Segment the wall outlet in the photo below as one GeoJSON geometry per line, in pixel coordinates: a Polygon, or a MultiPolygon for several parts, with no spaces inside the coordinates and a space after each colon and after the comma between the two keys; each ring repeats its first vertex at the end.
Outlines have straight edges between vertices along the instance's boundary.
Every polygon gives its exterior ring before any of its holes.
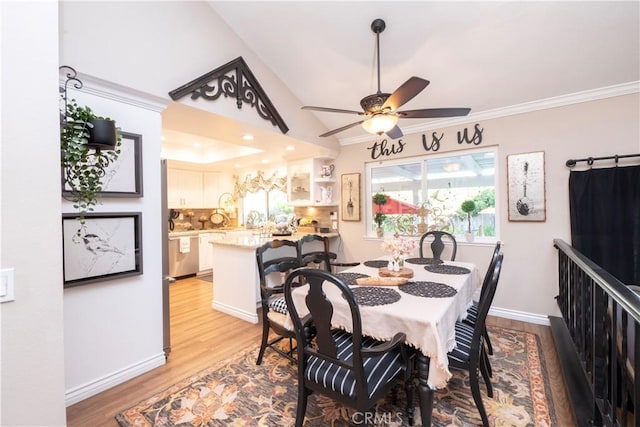
{"type": "Polygon", "coordinates": [[[9,302],[15,300],[14,293],[14,268],[0,269],[0,303],[9,302]]]}

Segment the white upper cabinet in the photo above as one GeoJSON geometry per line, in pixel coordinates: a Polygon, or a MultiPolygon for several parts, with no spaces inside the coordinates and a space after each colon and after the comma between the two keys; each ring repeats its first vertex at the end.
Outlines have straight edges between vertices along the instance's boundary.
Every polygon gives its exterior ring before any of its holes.
{"type": "Polygon", "coordinates": [[[168,208],[203,208],[203,172],[176,169],[167,169],[167,184],[168,208]]]}
{"type": "Polygon", "coordinates": [[[221,172],[203,172],[203,208],[213,208],[218,207],[218,201],[222,193],[221,188],[221,172]]]}
{"type": "Polygon", "coordinates": [[[287,166],[288,188],[288,196],[290,204],[296,206],[334,206],[338,205],[339,194],[335,185],[336,181],[334,169],[330,159],[317,158],[290,162],[287,166]]]}

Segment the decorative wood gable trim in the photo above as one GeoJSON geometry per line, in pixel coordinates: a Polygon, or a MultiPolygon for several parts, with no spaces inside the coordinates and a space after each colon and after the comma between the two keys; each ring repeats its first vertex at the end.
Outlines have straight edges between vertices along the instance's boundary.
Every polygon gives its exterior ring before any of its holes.
{"type": "Polygon", "coordinates": [[[203,98],[207,100],[215,101],[222,95],[235,97],[238,109],[242,108],[243,101],[248,103],[257,110],[259,116],[279,127],[283,134],[287,133],[289,129],[273,105],[242,57],[238,57],[224,65],[170,92],[170,97],[175,101],[190,93],[192,99],[203,98]]]}

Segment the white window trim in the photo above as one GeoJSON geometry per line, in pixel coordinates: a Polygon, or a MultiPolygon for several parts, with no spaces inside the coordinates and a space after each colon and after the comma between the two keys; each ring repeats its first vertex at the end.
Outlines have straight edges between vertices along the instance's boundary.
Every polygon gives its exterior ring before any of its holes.
{"type": "Polygon", "coordinates": [[[501,163],[498,156],[498,146],[487,146],[473,149],[449,151],[445,152],[399,158],[365,163],[364,189],[365,203],[364,202],[365,224],[365,234],[364,238],[367,240],[382,240],[386,237],[378,238],[372,231],[373,215],[373,207],[371,202],[373,195],[371,188],[371,172],[372,168],[402,164],[413,163],[420,163],[422,177],[424,174],[424,168],[426,160],[435,158],[457,156],[475,152],[493,152],[495,161],[494,166],[495,200],[496,213],[495,222],[495,236],[475,236],[474,242],[468,242],[462,239],[458,239],[458,245],[470,245],[468,246],[494,244],[500,240],[500,221],[501,216],[498,208],[500,205],[500,191],[501,163]]]}

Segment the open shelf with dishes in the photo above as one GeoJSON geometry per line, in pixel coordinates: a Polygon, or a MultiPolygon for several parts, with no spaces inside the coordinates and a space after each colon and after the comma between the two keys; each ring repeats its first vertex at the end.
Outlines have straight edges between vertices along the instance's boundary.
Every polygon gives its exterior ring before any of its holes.
{"type": "Polygon", "coordinates": [[[330,163],[332,159],[326,158],[312,158],[289,163],[287,168],[288,184],[288,199],[290,204],[296,206],[338,206],[338,195],[335,186],[337,181],[334,176],[334,166],[330,163]]]}

